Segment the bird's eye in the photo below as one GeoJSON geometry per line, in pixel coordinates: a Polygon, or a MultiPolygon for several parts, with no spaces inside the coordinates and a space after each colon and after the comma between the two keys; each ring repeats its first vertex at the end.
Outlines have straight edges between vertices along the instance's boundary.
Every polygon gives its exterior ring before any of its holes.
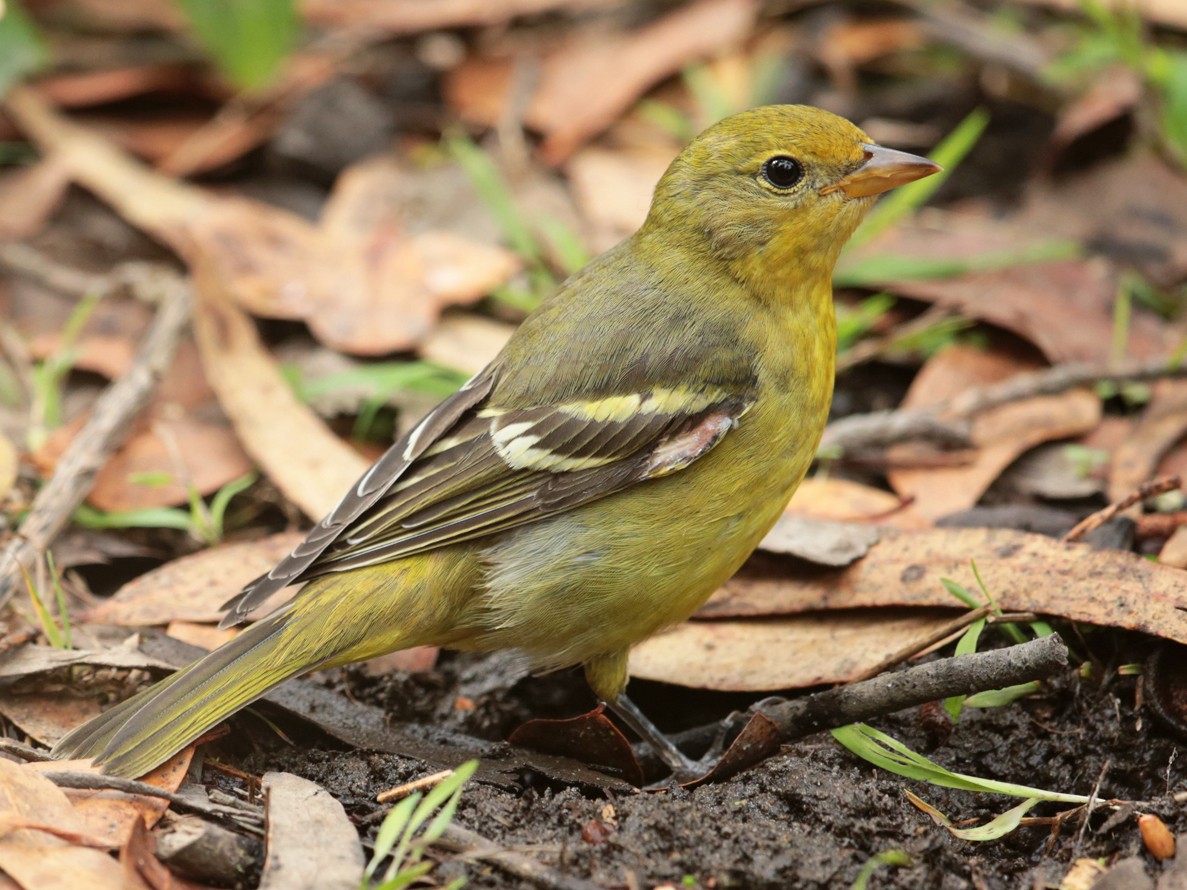
{"type": "Polygon", "coordinates": [[[787,190],[793,187],[802,179],[804,172],[802,164],[792,157],[783,155],[770,158],[762,165],[761,176],[772,186],[781,190],[787,190]]]}

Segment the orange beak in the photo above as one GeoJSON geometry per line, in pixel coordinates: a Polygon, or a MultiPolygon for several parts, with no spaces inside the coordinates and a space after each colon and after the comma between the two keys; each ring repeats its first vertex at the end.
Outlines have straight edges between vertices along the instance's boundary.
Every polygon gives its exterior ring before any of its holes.
{"type": "Polygon", "coordinates": [[[862,165],[839,180],[820,189],[820,194],[828,194],[840,190],[849,198],[872,196],[941,171],[942,167],[923,157],[873,144],[864,144],[865,160],[862,165]]]}

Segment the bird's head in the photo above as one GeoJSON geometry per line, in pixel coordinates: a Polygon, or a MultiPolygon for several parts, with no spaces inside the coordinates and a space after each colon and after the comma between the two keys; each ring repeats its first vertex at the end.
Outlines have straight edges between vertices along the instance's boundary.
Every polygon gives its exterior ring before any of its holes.
{"type": "Polygon", "coordinates": [[[696,250],[707,250],[743,277],[783,275],[792,268],[830,277],[839,252],[880,193],[941,170],[930,160],[876,145],[862,130],[835,114],[807,105],[764,106],[726,118],[700,134],[673,162],[658,185],[645,231],[660,231],[696,250]]]}

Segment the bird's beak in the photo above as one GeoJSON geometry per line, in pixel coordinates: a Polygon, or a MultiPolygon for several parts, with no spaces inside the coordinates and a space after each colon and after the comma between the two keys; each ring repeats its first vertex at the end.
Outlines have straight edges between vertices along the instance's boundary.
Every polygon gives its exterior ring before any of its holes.
{"type": "Polygon", "coordinates": [[[942,167],[923,157],[873,144],[864,144],[865,160],[861,166],[837,181],[820,189],[821,195],[840,190],[849,198],[872,196],[941,171],[942,167]]]}

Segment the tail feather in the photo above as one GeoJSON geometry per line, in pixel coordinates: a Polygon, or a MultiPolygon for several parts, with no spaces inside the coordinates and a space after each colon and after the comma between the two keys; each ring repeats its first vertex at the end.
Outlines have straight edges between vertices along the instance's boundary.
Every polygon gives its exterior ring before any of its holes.
{"type": "Polygon", "coordinates": [[[285,646],[288,610],[282,610],[253,625],[215,651],[69,733],[55,745],[52,752],[55,757],[93,758],[108,774],[126,777],[142,776],[194,740],[283,681],[317,666],[300,647],[285,646]]]}

